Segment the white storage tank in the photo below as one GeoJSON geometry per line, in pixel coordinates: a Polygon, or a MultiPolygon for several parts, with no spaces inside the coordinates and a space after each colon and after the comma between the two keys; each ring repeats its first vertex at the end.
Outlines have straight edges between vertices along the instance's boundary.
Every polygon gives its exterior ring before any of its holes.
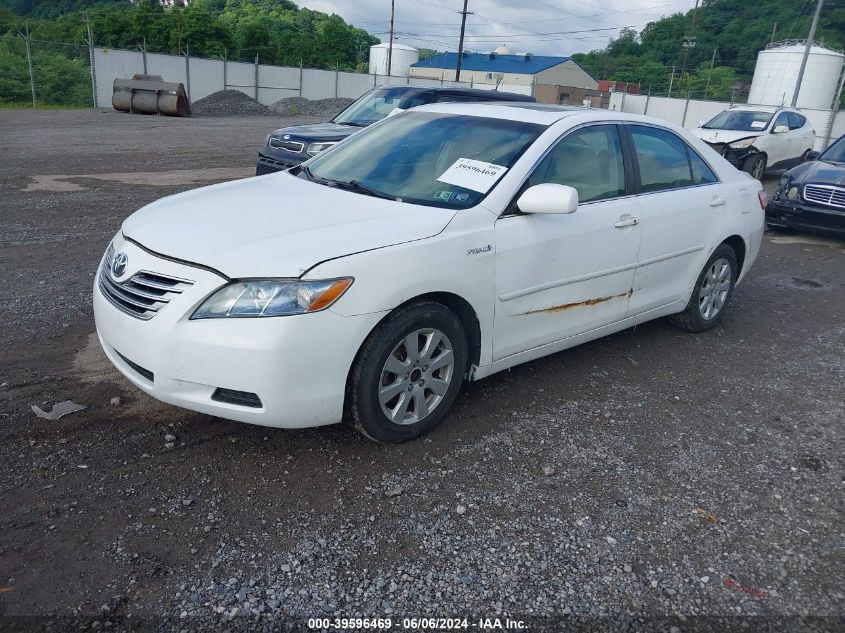
{"type": "MultiPolygon", "coordinates": [[[[748,99],[748,104],[773,105],[790,105],[797,81],[805,48],[804,43],[774,44],[759,53],[748,99]]],[[[843,54],[814,44],[810,50],[797,104],[798,108],[830,109],[845,60],[843,54]]]]}
{"type": "MultiPolygon", "coordinates": [[[[391,76],[398,76],[405,77],[410,74],[410,66],[419,61],[419,53],[418,49],[405,45],[394,42],[393,45],[391,67],[391,76]]],[[[369,74],[387,75],[388,55],[389,47],[389,43],[382,43],[370,47],[369,68],[369,74]]]]}

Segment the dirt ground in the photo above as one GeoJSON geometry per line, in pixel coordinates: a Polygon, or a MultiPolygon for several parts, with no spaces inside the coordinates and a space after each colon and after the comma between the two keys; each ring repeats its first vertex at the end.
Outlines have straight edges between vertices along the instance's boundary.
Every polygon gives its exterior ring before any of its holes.
{"type": "Polygon", "coordinates": [[[0,445],[0,629],[77,626],[161,630],[201,630],[305,625],[308,617],[393,617],[453,617],[517,619],[532,629],[613,630],[843,630],[845,395],[845,242],[793,234],[767,234],[758,262],[737,290],[723,323],[710,333],[690,336],[661,320],[515,368],[465,388],[453,412],[439,429],[419,441],[399,446],[376,446],[341,426],[289,432],[242,425],[158,404],[133,388],[104,360],[95,337],[90,296],[97,261],[124,218],[148,202],[192,187],[253,174],[256,152],[268,131],[291,121],[268,117],[171,119],[96,111],[0,112],[0,445]],[[88,408],[55,421],[40,419],[31,411],[68,399],[88,408]]]}

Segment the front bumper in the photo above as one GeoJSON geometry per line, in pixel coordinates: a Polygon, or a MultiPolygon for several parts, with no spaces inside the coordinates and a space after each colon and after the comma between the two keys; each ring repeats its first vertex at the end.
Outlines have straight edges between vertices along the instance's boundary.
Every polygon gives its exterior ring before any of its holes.
{"type": "Polygon", "coordinates": [[[794,201],[778,199],[769,202],[765,211],[767,225],[772,227],[794,229],[817,232],[845,235],[845,209],[838,209],[808,204],[800,199],[794,201]]]}
{"type": "Polygon", "coordinates": [[[99,270],[94,285],[93,306],[97,332],[104,351],[112,363],[137,387],[158,400],[199,412],[237,421],[272,427],[301,428],[340,422],[342,415],[347,374],[361,344],[382,317],[382,313],[345,317],[328,310],[313,314],[266,318],[189,320],[190,315],[209,294],[227,282],[212,272],[156,257],[118,236],[115,240],[115,251],[127,253],[132,270],[126,273],[145,270],[192,280],[194,285],[174,299],[146,322],[118,309],[104,297],[99,286],[99,270]],[[257,402],[230,397],[232,392],[256,394],[257,402]]]}
{"type": "Polygon", "coordinates": [[[304,153],[295,153],[266,147],[259,151],[256,169],[256,175],[262,175],[285,170],[300,164],[311,157],[304,153]]]}
{"type": "Polygon", "coordinates": [[[734,166],[742,171],[746,159],[755,154],[759,153],[757,149],[752,147],[736,149],[732,148],[726,143],[706,143],[712,148],[734,166]]]}

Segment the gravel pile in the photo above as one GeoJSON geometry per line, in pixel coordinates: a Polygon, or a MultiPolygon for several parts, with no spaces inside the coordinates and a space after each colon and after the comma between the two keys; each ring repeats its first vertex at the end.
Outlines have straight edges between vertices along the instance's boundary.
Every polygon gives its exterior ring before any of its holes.
{"type": "Polygon", "coordinates": [[[274,103],[269,107],[272,112],[283,115],[333,116],[349,106],[355,100],[348,98],[331,98],[315,100],[311,100],[301,97],[286,97],[274,103]]]}
{"type": "Polygon", "coordinates": [[[223,116],[236,115],[240,116],[261,115],[271,115],[270,109],[239,90],[223,90],[211,94],[191,104],[192,114],[203,116],[223,116]]]}

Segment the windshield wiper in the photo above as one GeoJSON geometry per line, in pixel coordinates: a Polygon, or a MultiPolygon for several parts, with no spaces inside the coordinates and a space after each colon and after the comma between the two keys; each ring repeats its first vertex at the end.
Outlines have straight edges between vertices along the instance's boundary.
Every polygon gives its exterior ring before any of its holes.
{"type": "Polygon", "coordinates": [[[343,121],[345,122],[340,122],[337,124],[342,125],[356,127],[365,127],[368,125],[364,124],[355,122],[347,121],[343,121]]]}
{"type": "Polygon", "coordinates": [[[335,180],[328,181],[329,182],[338,187],[374,197],[397,201],[401,199],[394,195],[383,192],[369,187],[356,180],[347,181],[335,180]]]}

